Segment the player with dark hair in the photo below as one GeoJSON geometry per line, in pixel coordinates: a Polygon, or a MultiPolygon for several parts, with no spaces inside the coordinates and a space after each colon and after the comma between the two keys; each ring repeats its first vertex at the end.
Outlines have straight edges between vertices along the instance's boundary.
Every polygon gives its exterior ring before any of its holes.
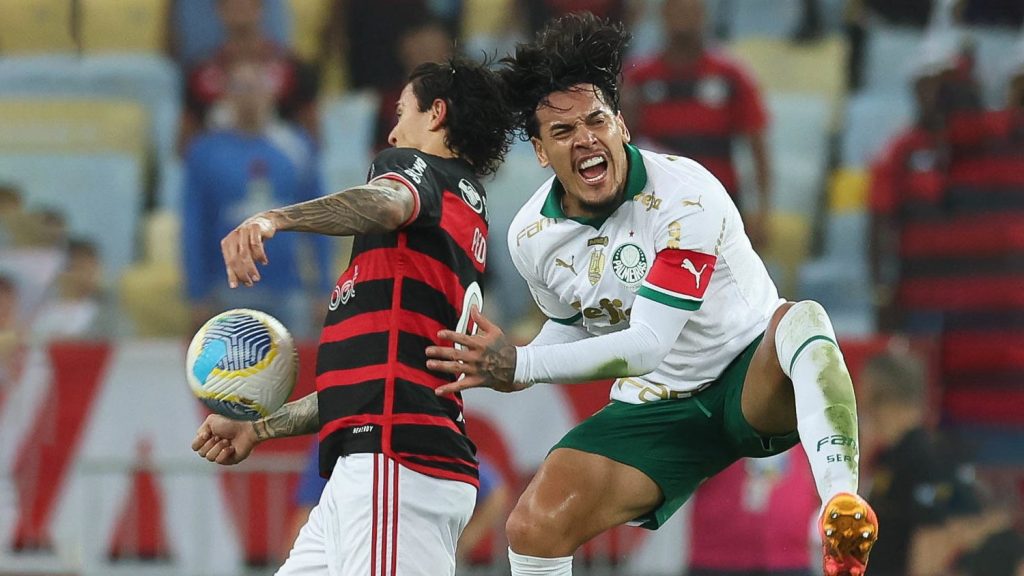
{"type": "Polygon", "coordinates": [[[319,505],[312,511],[279,575],[454,575],[457,540],[473,511],[478,475],[475,447],[466,435],[461,394],[434,394],[454,378],[426,370],[425,346],[442,344],[437,330],[468,331],[470,307],[482,304],[480,284],[485,268],[487,228],[486,196],[477,177],[494,172],[510,146],[512,121],[498,75],[484,66],[456,59],[445,63],[426,63],[415,69],[397,103],[398,120],[388,139],[393,146],[373,160],[367,183],[319,199],[263,212],[248,219],[221,241],[230,286],[251,285],[261,279],[256,265],[268,263],[264,243],[282,230],[356,236],[351,261],[331,294],[317,358],[317,392],[287,404],[270,416],[253,422],[233,421],[213,414],[199,428],[192,447],[209,461],[232,465],[246,458],[256,445],[266,439],[319,432],[321,475],[330,477],[319,505]]]}
{"type": "Polygon", "coordinates": [[[825,575],[863,575],[869,551],[877,536],[877,519],[858,495],[858,424],[852,383],[826,311],[817,302],[784,302],[745,234],[738,211],[719,181],[695,161],[636,149],[618,107],[618,80],[628,35],[620,26],[585,15],[572,15],[553,21],[531,44],[520,45],[503,70],[511,102],[541,164],[556,173],[523,206],[508,232],[512,259],[548,320],[532,344],[515,348],[486,316],[473,312],[480,331],[472,336],[448,330],[440,335],[459,347],[430,346],[428,367],[465,377],[437,390],[440,395],[480,385],[511,393],[541,382],[572,383],[612,377],[611,403],[572,430],[554,447],[514,509],[507,523],[512,575],[568,576],[574,551],[587,540],[616,525],[633,521],[654,530],[681,506],[700,483],[742,457],[766,457],[803,442],[821,500],[825,575]]]}

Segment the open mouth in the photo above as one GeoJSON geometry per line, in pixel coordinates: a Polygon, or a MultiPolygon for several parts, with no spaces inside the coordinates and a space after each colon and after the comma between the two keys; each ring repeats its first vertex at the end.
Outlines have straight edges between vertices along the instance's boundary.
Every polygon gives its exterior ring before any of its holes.
{"type": "Polygon", "coordinates": [[[577,163],[577,171],[585,182],[589,184],[594,184],[599,182],[604,179],[608,170],[608,163],[605,155],[596,155],[582,158],[577,163]]]}

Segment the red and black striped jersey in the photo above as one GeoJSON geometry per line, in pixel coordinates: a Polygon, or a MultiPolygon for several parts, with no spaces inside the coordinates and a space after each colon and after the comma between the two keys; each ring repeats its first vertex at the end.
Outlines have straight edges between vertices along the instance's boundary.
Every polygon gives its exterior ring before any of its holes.
{"type": "Polygon", "coordinates": [[[416,194],[416,207],[408,222],[397,231],[356,237],[351,260],[332,293],[318,352],[317,383],[320,422],[321,474],[329,475],[338,457],[354,453],[380,452],[423,474],[477,484],[476,448],[466,435],[461,394],[436,397],[434,390],[453,377],[426,369],[425,347],[444,344],[435,336],[440,329],[468,331],[470,305],[482,306],[481,283],[486,261],[487,218],[485,193],[469,164],[462,160],[441,158],[413,149],[401,148],[382,151],[372,163],[368,180],[391,179],[401,181],[416,194]]]}

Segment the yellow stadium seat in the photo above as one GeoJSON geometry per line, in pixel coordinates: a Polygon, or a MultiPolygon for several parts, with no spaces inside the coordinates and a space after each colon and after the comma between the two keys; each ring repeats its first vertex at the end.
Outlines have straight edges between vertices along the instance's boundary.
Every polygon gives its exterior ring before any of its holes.
{"type": "Polygon", "coordinates": [[[163,262],[137,264],[125,270],[121,277],[119,290],[122,308],[128,312],[134,326],[135,337],[152,337],[185,336],[189,327],[189,317],[188,308],[183,296],[183,277],[180,267],[176,264],[163,262]]]}
{"type": "Polygon", "coordinates": [[[835,214],[840,213],[864,211],[867,206],[870,175],[866,170],[845,168],[836,170],[831,177],[829,185],[829,211],[835,214]]]}
{"type": "Polygon", "coordinates": [[[315,61],[319,55],[321,37],[326,23],[330,15],[330,3],[325,0],[289,0],[289,6],[292,17],[292,47],[300,58],[309,62],[315,61]]]}
{"type": "Polygon", "coordinates": [[[164,52],[169,5],[168,0],[80,0],[81,10],[81,26],[80,31],[83,51],[90,53],[110,53],[110,52],[159,54],[164,52]]]}
{"type": "Polygon", "coordinates": [[[811,236],[811,224],[809,218],[804,214],[781,212],[774,212],[770,215],[768,230],[768,246],[761,252],[770,269],[776,269],[782,276],[774,278],[782,296],[791,298],[795,296],[799,269],[809,255],[811,236]]]}
{"type": "Polygon", "coordinates": [[[144,107],[134,102],[115,100],[40,100],[0,99],[0,134],[0,151],[24,153],[97,152],[108,151],[126,153],[144,159],[148,144],[148,117],[144,107]]]}
{"type": "Polygon", "coordinates": [[[178,214],[171,210],[156,210],[147,218],[144,227],[143,237],[144,251],[144,260],[151,263],[178,265],[180,261],[181,244],[180,239],[180,231],[181,223],[178,214]]]}
{"type": "Polygon", "coordinates": [[[76,52],[77,48],[72,29],[72,2],[68,0],[0,0],[0,55],[55,53],[67,53],[76,52]]]}
{"type": "Polygon", "coordinates": [[[484,35],[489,36],[501,35],[508,26],[508,15],[514,8],[510,0],[467,0],[464,5],[464,12],[462,26],[463,37],[468,37],[484,35]]]}
{"type": "Polygon", "coordinates": [[[811,94],[823,96],[829,103],[834,128],[837,124],[846,90],[846,76],[845,71],[848,47],[845,40],[837,36],[830,36],[813,43],[795,43],[779,39],[757,37],[745,38],[732,43],[727,50],[750,69],[763,89],[770,92],[811,94]]]}

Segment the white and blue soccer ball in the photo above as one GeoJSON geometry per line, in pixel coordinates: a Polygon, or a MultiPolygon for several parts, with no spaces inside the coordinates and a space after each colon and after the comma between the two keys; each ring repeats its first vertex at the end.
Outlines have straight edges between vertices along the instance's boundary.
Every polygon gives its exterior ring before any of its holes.
{"type": "Polygon", "coordinates": [[[186,359],[186,377],[194,395],[212,411],[233,419],[255,420],[273,413],[285,403],[293,390],[297,375],[298,364],[296,348],[291,335],[281,322],[264,312],[248,309],[232,309],[214,316],[201,327],[190,343],[186,359]]]}

